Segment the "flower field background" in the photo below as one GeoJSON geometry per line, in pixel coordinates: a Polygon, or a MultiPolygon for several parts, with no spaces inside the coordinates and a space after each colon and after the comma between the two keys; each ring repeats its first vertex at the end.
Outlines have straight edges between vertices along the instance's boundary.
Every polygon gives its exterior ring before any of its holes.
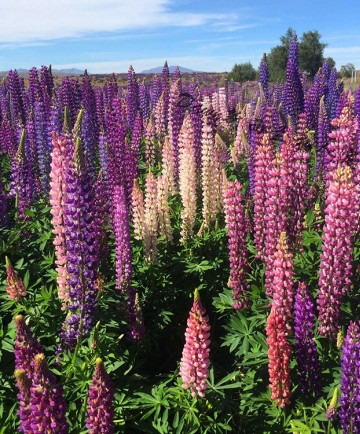
{"type": "Polygon", "coordinates": [[[360,433],[359,201],[360,187],[360,90],[346,90],[326,61],[311,82],[298,68],[298,45],[296,37],[291,41],[284,84],[270,84],[265,56],[260,65],[259,82],[214,84],[183,80],[178,69],[171,75],[165,62],[162,74],[141,83],[130,66],[127,86],[119,86],[113,75],[103,86],[96,86],[86,72],[80,79],[63,78],[56,86],[50,68],[30,69],[27,85],[14,69],[0,86],[0,283],[1,312],[0,433],[229,433],[360,433]]]}

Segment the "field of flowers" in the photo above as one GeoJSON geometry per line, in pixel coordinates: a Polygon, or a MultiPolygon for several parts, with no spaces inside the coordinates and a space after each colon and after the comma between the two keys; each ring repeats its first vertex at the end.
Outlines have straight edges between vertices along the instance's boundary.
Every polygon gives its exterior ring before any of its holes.
{"type": "Polygon", "coordinates": [[[0,434],[15,433],[243,433],[360,433],[360,238],[360,132],[360,90],[346,90],[326,61],[311,82],[298,68],[298,41],[293,37],[289,51],[285,84],[269,84],[266,57],[261,61],[259,83],[227,83],[221,87],[182,79],[178,69],[171,75],[166,62],[162,73],[150,82],[140,82],[130,66],[127,86],[119,86],[114,76],[109,76],[104,86],[95,86],[87,72],[80,79],[64,78],[56,86],[50,68],[30,69],[28,83],[13,69],[0,86],[0,362],[0,434]]]}

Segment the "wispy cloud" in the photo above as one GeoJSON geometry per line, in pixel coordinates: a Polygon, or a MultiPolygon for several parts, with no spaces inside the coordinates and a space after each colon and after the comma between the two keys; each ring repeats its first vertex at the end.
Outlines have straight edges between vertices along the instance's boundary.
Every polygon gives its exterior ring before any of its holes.
{"type": "Polygon", "coordinates": [[[82,36],[96,32],[108,32],[152,28],[168,26],[187,27],[201,26],[206,24],[223,26],[227,21],[232,26],[237,25],[238,17],[233,13],[214,13],[208,12],[196,13],[184,11],[177,12],[172,9],[170,0],[70,0],[59,0],[55,1],[43,0],[18,0],[14,1],[1,1],[0,6],[0,14],[2,18],[0,28],[0,39],[3,43],[8,42],[19,42],[56,39],[82,36]]]}

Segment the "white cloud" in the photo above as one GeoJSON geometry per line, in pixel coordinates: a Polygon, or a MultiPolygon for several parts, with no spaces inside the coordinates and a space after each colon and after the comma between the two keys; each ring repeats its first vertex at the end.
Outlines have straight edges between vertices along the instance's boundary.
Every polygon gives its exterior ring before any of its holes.
{"type": "Polygon", "coordinates": [[[238,18],[236,14],[230,13],[197,13],[175,12],[170,9],[171,0],[30,0],[2,0],[0,4],[0,15],[1,19],[0,32],[0,39],[1,43],[57,39],[67,37],[76,37],[90,34],[94,32],[105,32],[151,28],[162,26],[198,26],[206,24],[212,25],[228,21],[231,26],[235,26],[238,18]]]}
{"type": "Polygon", "coordinates": [[[325,58],[328,56],[333,57],[336,62],[337,69],[340,69],[340,66],[349,63],[353,63],[356,68],[360,68],[360,46],[346,46],[342,47],[330,47],[325,48],[324,53],[325,58]]]}

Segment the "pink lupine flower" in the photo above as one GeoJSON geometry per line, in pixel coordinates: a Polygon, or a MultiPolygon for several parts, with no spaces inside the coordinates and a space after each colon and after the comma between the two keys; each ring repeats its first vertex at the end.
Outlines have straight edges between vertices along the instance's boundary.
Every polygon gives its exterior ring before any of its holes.
{"type": "Polygon", "coordinates": [[[151,114],[145,130],[145,160],[148,168],[154,166],[156,159],[155,138],[156,140],[155,133],[155,129],[154,116],[153,111],[151,114]]]}
{"type": "Polygon", "coordinates": [[[167,181],[169,187],[169,191],[172,195],[177,193],[177,186],[175,180],[175,165],[174,160],[172,154],[170,142],[168,136],[166,136],[163,143],[162,152],[162,174],[167,180],[167,181]]]}
{"type": "Polygon", "coordinates": [[[356,228],[357,220],[356,193],[351,169],[347,167],[340,167],[333,174],[333,178],[328,180],[326,199],[325,220],[320,267],[319,282],[318,305],[320,326],[319,331],[322,335],[335,340],[340,327],[341,305],[343,298],[349,290],[351,285],[353,246],[353,238],[356,228]]]}
{"type": "Polygon", "coordinates": [[[247,268],[246,230],[245,213],[242,203],[241,184],[237,181],[225,182],[224,191],[224,197],[225,219],[228,232],[230,264],[230,272],[229,287],[233,289],[233,307],[237,310],[249,307],[250,301],[248,296],[249,286],[246,280],[247,268]]]}
{"type": "Polygon", "coordinates": [[[203,397],[205,396],[204,392],[207,388],[206,380],[207,380],[209,373],[208,369],[210,361],[209,359],[210,347],[210,324],[205,310],[202,306],[198,290],[195,290],[193,305],[189,315],[185,337],[185,343],[180,364],[180,373],[183,383],[182,387],[185,389],[190,389],[191,395],[194,397],[198,396],[203,397]]]}
{"type": "Polygon", "coordinates": [[[265,226],[266,228],[265,218],[267,211],[265,205],[267,194],[267,185],[270,175],[270,168],[275,157],[275,153],[274,146],[269,135],[265,134],[261,142],[257,147],[255,157],[255,175],[254,198],[254,239],[258,257],[264,260],[265,258],[265,226]]]}
{"type": "Polygon", "coordinates": [[[26,296],[27,294],[25,286],[21,278],[17,274],[14,269],[8,257],[6,255],[5,259],[6,263],[6,267],[7,279],[6,277],[7,285],[6,290],[9,295],[9,299],[14,299],[18,301],[20,298],[26,296]]]}
{"type": "Polygon", "coordinates": [[[69,301],[69,288],[67,284],[68,275],[67,270],[66,241],[64,217],[64,209],[66,186],[66,171],[69,164],[71,156],[74,150],[74,144],[70,137],[59,136],[54,132],[52,141],[53,145],[50,178],[50,199],[52,219],[53,231],[55,235],[54,243],[55,247],[55,256],[56,270],[58,274],[57,278],[59,299],[65,302],[69,301]]]}
{"type": "Polygon", "coordinates": [[[193,144],[193,129],[191,119],[189,113],[187,113],[182,126],[179,139],[179,180],[180,194],[183,207],[181,214],[181,218],[182,222],[181,227],[181,241],[186,242],[192,235],[195,222],[196,212],[196,203],[197,199],[196,194],[196,159],[195,150],[193,144]]]}
{"type": "Polygon", "coordinates": [[[163,92],[160,97],[156,104],[155,111],[155,130],[156,136],[159,141],[162,141],[165,136],[166,132],[166,107],[165,96],[164,92],[163,92]]]}
{"type": "Polygon", "coordinates": [[[157,250],[158,217],[157,206],[157,183],[155,175],[151,172],[149,172],[146,178],[145,205],[144,203],[144,237],[145,247],[144,251],[145,259],[151,262],[155,261],[157,250]]]}

